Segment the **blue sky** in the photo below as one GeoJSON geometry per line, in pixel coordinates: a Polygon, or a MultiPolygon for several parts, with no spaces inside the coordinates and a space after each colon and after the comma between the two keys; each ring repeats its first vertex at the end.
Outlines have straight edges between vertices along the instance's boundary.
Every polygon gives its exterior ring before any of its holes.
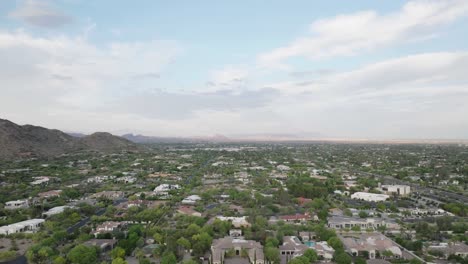
{"type": "Polygon", "coordinates": [[[468,79],[463,72],[468,72],[468,0],[361,1],[149,1],[19,0],[0,1],[0,77],[4,84],[1,88],[0,111],[3,117],[21,123],[30,123],[72,131],[92,132],[105,130],[118,134],[130,132],[164,136],[206,136],[216,134],[240,137],[248,137],[285,134],[305,137],[394,139],[451,138],[468,138],[468,105],[468,79]]]}

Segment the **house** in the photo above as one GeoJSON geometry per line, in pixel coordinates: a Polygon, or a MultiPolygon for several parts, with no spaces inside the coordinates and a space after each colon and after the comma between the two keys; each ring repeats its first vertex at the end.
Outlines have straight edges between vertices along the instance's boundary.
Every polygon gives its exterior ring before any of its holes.
{"type": "Polygon", "coordinates": [[[388,195],[407,196],[410,194],[411,190],[410,191],[410,186],[406,185],[381,185],[380,188],[380,190],[384,193],[388,195]]]}
{"type": "Polygon", "coordinates": [[[52,216],[53,215],[59,214],[65,211],[65,209],[70,208],[74,208],[71,206],[57,206],[59,207],[54,207],[50,209],[46,212],[43,213],[43,216],[48,217],[52,216]]]}
{"type": "Polygon", "coordinates": [[[101,183],[106,181],[111,180],[116,178],[116,176],[111,176],[103,175],[101,176],[97,176],[91,177],[86,180],[87,183],[101,183]]]}
{"type": "Polygon", "coordinates": [[[400,225],[392,220],[388,219],[376,218],[361,218],[353,217],[337,216],[333,216],[328,219],[328,227],[335,229],[350,229],[354,227],[358,227],[362,229],[373,229],[375,230],[381,227],[384,227],[390,229],[400,229],[400,225]]]}
{"type": "Polygon", "coordinates": [[[280,165],[279,165],[275,168],[279,171],[284,172],[290,171],[291,169],[290,167],[282,164],[280,165]]]}
{"type": "Polygon", "coordinates": [[[35,232],[39,230],[39,229],[45,221],[44,219],[31,219],[29,220],[23,221],[12,224],[5,226],[0,227],[0,234],[7,235],[24,232],[35,232]]]}
{"type": "Polygon", "coordinates": [[[369,259],[375,259],[379,253],[380,256],[382,256],[384,252],[388,251],[392,253],[392,254],[386,258],[397,259],[401,259],[403,255],[402,251],[398,245],[390,239],[382,234],[377,232],[371,233],[348,233],[345,235],[338,235],[344,246],[346,252],[352,256],[359,256],[366,257],[369,259]]]}
{"type": "Polygon", "coordinates": [[[118,178],[115,180],[118,182],[120,182],[128,184],[132,184],[136,182],[137,178],[132,176],[126,176],[118,178]]]}
{"type": "Polygon", "coordinates": [[[103,191],[101,192],[96,193],[92,195],[91,194],[91,198],[103,198],[113,200],[118,199],[124,197],[124,192],[120,191],[103,191]]]}
{"type": "Polygon", "coordinates": [[[319,257],[321,257],[326,260],[329,261],[333,259],[333,254],[334,256],[335,250],[329,245],[328,245],[327,241],[319,241],[321,242],[316,242],[313,247],[319,257]]]}
{"type": "Polygon", "coordinates": [[[301,222],[301,223],[314,220],[315,221],[319,220],[318,219],[318,217],[314,215],[315,216],[309,215],[311,214],[307,212],[304,214],[286,215],[280,216],[280,220],[282,220],[286,222],[294,222],[298,223],[301,222]]]}
{"type": "Polygon", "coordinates": [[[175,190],[179,190],[180,188],[180,186],[176,184],[162,184],[158,186],[153,190],[153,191],[155,195],[164,196],[170,195],[169,194],[169,192],[175,190]]]}
{"type": "Polygon", "coordinates": [[[121,222],[111,221],[107,221],[97,226],[95,230],[94,235],[97,237],[98,234],[111,233],[115,231],[120,230],[124,225],[125,224],[121,222]]]}
{"type": "Polygon", "coordinates": [[[353,199],[362,200],[372,202],[380,202],[389,199],[389,195],[383,194],[379,194],[363,192],[356,192],[351,195],[352,200],[353,199]]]}
{"type": "Polygon", "coordinates": [[[194,210],[193,207],[189,206],[179,206],[179,208],[177,210],[178,213],[186,215],[193,216],[201,217],[201,213],[194,210]]]}
{"type": "Polygon", "coordinates": [[[283,244],[279,246],[280,255],[285,257],[285,263],[286,263],[293,258],[300,256],[304,255],[303,254],[309,247],[301,242],[298,237],[294,236],[287,236],[283,237],[283,244]]]}
{"type": "Polygon", "coordinates": [[[232,237],[237,238],[242,237],[242,230],[240,229],[230,229],[229,232],[229,236],[232,237]]]}
{"type": "Polygon", "coordinates": [[[297,199],[297,203],[301,206],[302,206],[310,202],[312,202],[312,199],[302,197],[298,197],[297,199]]]}
{"type": "Polygon", "coordinates": [[[217,239],[213,240],[211,248],[211,253],[210,264],[240,263],[251,264],[264,264],[264,259],[263,246],[258,242],[251,240],[247,240],[230,237],[223,237],[225,238],[217,239]]]}
{"type": "Polygon", "coordinates": [[[46,184],[50,181],[50,178],[45,176],[40,176],[38,177],[33,177],[34,181],[33,181],[29,184],[33,185],[37,185],[46,184]]]}
{"type": "Polygon", "coordinates": [[[127,209],[134,206],[138,207],[147,206],[148,206],[153,203],[150,202],[152,201],[144,200],[138,199],[140,200],[131,200],[126,203],[127,209]]]}
{"type": "Polygon", "coordinates": [[[313,240],[315,241],[317,238],[317,236],[315,232],[303,231],[301,232],[299,232],[299,236],[303,242],[305,242],[313,240]]]}
{"type": "Polygon", "coordinates": [[[9,201],[5,203],[5,209],[12,210],[24,208],[28,208],[29,206],[29,201],[25,199],[23,200],[9,201]]]}
{"type": "Polygon", "coordinates": [[[467,245],[463,243],[441,243],[437,245],[431,245],[426,249],[430,252],[441,252],[444,258],[446,259],[451,255],[453,255],[465,258],[468,257],[468,245],[467,245]]]}
{"type": "Polygon", "coordinates": [[[283,237],[283,244],[279,247],[281,263],[284,264],[288,263],[293,258],[301,256],[309,249],[313,249],[320,257],[327,261],[331,260],[335,251],[333,248],[328,245],[326,241],[318,242],[314,242],[310,240],[311,236],[315,238],[315,233],[301,232],[303,236],[309,238],[309,240],[301,242],[296,236],[287,236],[283,237]]]}
{"type": "Polygon", "coordinates": [[[197,195],[191,195],[189,196],[184,199],[183,199],[181,203],[184,204],[189,205],[193,205],[197,203],[197,201],[201,200],[201,197],[197,195]]]}
{"type": "Polygon", "coordinates": [[[246,216],[238,217],[232,217],[216,216],[216,218],[222,221],[231,221],[233,226],[236,228],[247,227],[251,226],[249,225],[251,224],[247,221],[247,217],[246,216]]]}
{"type": "Polygon", "coordinates": [[[60,196],[62,192],[62,190],[50,190],[52,191],[43,192],[38,194],[39,198],[45,198],[60,197],[60,196]]]}

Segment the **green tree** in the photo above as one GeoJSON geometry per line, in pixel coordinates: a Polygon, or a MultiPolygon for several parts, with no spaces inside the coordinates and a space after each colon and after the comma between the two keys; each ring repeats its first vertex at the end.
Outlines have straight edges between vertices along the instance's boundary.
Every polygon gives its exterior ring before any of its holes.
{"type": "Polygon", "coordinates": [[[187,236],[190,237],[194,236],[195,235],[200,233],[201,231],[201,227],[196,224],[191,224],[187,227],[186,232],[187,236]]]}
{"type": "Polygon", "coordinates": [[[123,258],[125,258],[125,249],[124,249],[120,247],[116,247],[111,251],[111,255],[112,259],[123,258]]]}
{"type": "Polygon", "coordinates": [[[97,259],[97,250],[95,247],[91,247],[80,244],[76,246],[68,253],[67,257],[70,262],[74,264],[87,264],[96,263],[97,259]]]}
{"type": "Polygon", "coordinates": [[[293,258],[289,263],[289,264],[293,263],[291,264],[310,264],[308,258],[304,256],[300,256],[300,257],[293,258]]]}
{"type": "Polygon", "coordinates": [[[171,252],[168,252],[164,253],[160,263],[163,264],[176,264],[177,262],[176,256],[171,252]]]}
{"type": "Polygon", "coordinates": [[[43,246],[39,244],[36,244],[38,245],[33,246],[26,252],[26,256],[29,262],[37,264],[47,263],[50,262],[49,257],[53,255],[53,250],[51,247],[47,246],[43,246]]]}
{"type": "Polygon", "coordinates": [[[328,240],[327,241],[328,245],[330,245],[333,249],[338,250],[342,250],[343,248],[343,244],[339,238],[335,236],[336,237],[332,237],[328,240]]]}
{"type": "Polygon", "coordinates": [[[177,245],[181,246],[182,247],[186,250],[187,250],[191,248],[191,244],[190,241],[183,237],[180,237],[177,241],[177,245]]]}
{"type": "Polygon", "coordinates": [[[66,259],[64,257],[60,256],[56,257],[53,261],[53,264],[66,264],[66,259]]]}
{"type": "Polygon", "coordinates": [[[316,251],[312,249],[308,249],[304,252],[303,256],[305,256],[309,261],[309,263],[314,263],[318,260],[318,256],[316,252],[314,252],[316,251]]]}
{"type": "Polygon", "coordinates": [[[366,260],[365,259],[361,257],[356,257],[358,258],[355,258],[354,264],[366,264],[366,260]]]}
{"type": "Polygon", "coordinates": [[[196,235],[195,234],[192,238],[193,242],[192,248],[195,255],[200,256],[204,254],[210,247],[212,242],[212,237],[207,233],[203,232],[203,233],[196,235]]]}
{"type": "Polygon", "coordinates": [[[336,250],[334,254],[333,259],[337,264],[350,264],[352,263],[352,259],[345,251],[341,250],[336,250]]]}
{"type": "Polygon", "coordinates": [[[267,237],[265,241],[265,246],[268,247],[277,247],[279,246],[279,242],[277,238],[273,237],[267,237]]]}
{"type": "Polygon", "coordinates": [[[128,262],[122,258],[118,257],[118,258],[113,259],[112,264],[128,264],[128,262]]]}
{"type": "Polygon", "coordinates": [[[265,257],[269,264],[270,263],[279,264],[280,262],[280,256],[279,251],[277,248],[273,247],[266,247],[265,250],[265,257]]]}

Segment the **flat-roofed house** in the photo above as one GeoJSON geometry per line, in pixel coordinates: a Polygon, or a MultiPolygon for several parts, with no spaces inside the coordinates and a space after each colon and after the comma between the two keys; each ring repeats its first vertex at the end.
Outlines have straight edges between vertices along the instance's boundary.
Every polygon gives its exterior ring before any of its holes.
{"type": "Polygon", "coordinates": [[[24,221],[23,221],[12,224],[5,226],[0,227],[0,234],[6,235],[15,234],[13,233],[31,232],[35,232],[40,229],[45,220],[43,219],[32,219],[24,221]]]}
{"type": "Polygon", "coordinates": [[[388,195],[407,196],[410,194],[411,190],[410,186],[406,185],[381,185],[380,188],[381,191],[388,195]]]}
{"type": "Polygon", "coordinates": [[[400,225],[394,221],[390,219],[376,218],[361,218],[353,217],[337,216],[333,216],[328,219],[328,227],[335,229],[350,229],[354,227],[359,227],[363,229],[373,229],[375,230],[381,227],[384,227],[388,229],[400,229],[400,225]]]}
{"type": "Polygon", "coordinates": [[[28,208],[29,206],[29,201],[25,199],[23,200],[9,201],[5,203],[5,209],[12,210],[24,208],[28,208]]]}
{"type": "Polygon", "coordinates": [[[379,194],[363,192],[356,192],[351,195],[352,200],[353,199],[362,200],[372,202],[380,202],[389,199],[389,195],[383,194],[379,194]]]}

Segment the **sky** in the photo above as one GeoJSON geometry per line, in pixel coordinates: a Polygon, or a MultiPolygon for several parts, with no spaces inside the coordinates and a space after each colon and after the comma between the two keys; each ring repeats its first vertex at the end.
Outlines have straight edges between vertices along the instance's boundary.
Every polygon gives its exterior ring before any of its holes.
{"type": "Polygon", "coordinates": [[[230,137],[258,135],[289,135],[305,138],[408,139],[468,139],[468,0],[358,1],[265,0],[207,1],[103,0],[97,1],[75,0],[0,0],[0,117],[21,124],[32,124],[74,132],[91,133],[97,131],[106,131],[116,134],[135,133],[153,136],[206,136],[221,134],[230,137]]]}

